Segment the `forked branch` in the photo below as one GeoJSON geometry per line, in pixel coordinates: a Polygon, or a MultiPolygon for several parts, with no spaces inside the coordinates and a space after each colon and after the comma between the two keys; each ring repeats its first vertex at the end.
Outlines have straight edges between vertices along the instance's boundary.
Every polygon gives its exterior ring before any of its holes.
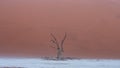
{"type": "Polygon", "coordinates": [[[51,42],[55,44],[57,46],[52,48],[56,48],[57,52],[57,59],[62,59],[62,54],[64,51],[63,46],[65,39],[66,41],[67,34],[65,32],[65,35],[64,35],[62,40],[59,42],[58,41],[55,36],[51,33],[50,35],[52,36],[51,42]]]}

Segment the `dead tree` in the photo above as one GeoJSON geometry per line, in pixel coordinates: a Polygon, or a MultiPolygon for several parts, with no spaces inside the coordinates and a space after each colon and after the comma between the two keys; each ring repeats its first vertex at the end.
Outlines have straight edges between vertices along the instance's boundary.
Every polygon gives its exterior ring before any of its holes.
{"type": "Polygon", "coordinates": [[[62,54],[64,51],[63,45],[65,40],[67,36],[66,32],[62,40],[59,42],[58,41],[55,36],[51,33],[52,38],[51,41],[51,42],[55,44],[55,45],[54,49],[55,47],[57,51],[57,58],[56,56],[57,60],[63,59],[62,58],[62,54]]]}

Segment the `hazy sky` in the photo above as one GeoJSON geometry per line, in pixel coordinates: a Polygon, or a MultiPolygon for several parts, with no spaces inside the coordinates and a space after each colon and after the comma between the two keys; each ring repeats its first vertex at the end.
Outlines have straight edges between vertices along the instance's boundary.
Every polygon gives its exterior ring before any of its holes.
{"type": "Polygon", "coordinates": [[[67,38],[64,45],[65,51],[64,55],[66,56],[79,57],[89,57],[96,58],[94,57],[107,58],[120,58],[120,7],[120,1],[118,0],[0,0],[0,56],[9,56],[7,55],[14,56],[55,56],[55,49],[50,47],[51,45],[55,46],[53,44],[49,42],[51,38],[49,33],[53,33],[58,39],[59,40],[61,40],[63,35],[64,35],[64,32],[67,32],[67,38]]]}

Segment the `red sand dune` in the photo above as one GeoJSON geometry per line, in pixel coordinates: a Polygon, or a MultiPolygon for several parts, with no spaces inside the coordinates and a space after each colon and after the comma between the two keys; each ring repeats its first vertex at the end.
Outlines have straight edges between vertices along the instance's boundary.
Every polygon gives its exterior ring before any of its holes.
{"type": "Polygon", "coordinates": [[[37,57],[40,56],[55,56],[55,49],[50,47],[50,45],[54,45],[49,42],[50,38],[51,40],[50,33],[53,33],[60,40],[61,40],[64,33],[65,32],[67,32],[67,39],[64,46],[65,51],[64,55],[66,56],[90,58],[120,58],[120,0],[0,0],[0,56],[22,56],[26,57],[31,56],[37,57]]]}

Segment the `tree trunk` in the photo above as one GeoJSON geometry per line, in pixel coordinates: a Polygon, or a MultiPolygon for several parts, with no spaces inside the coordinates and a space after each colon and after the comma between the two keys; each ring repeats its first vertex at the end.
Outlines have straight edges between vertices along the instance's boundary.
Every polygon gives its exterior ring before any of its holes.
{"type": "Polygon", "coordinates": [[[61,60],[62,58],[62,52],[59,48],[57,51],[57,60],[61,60]]]}

